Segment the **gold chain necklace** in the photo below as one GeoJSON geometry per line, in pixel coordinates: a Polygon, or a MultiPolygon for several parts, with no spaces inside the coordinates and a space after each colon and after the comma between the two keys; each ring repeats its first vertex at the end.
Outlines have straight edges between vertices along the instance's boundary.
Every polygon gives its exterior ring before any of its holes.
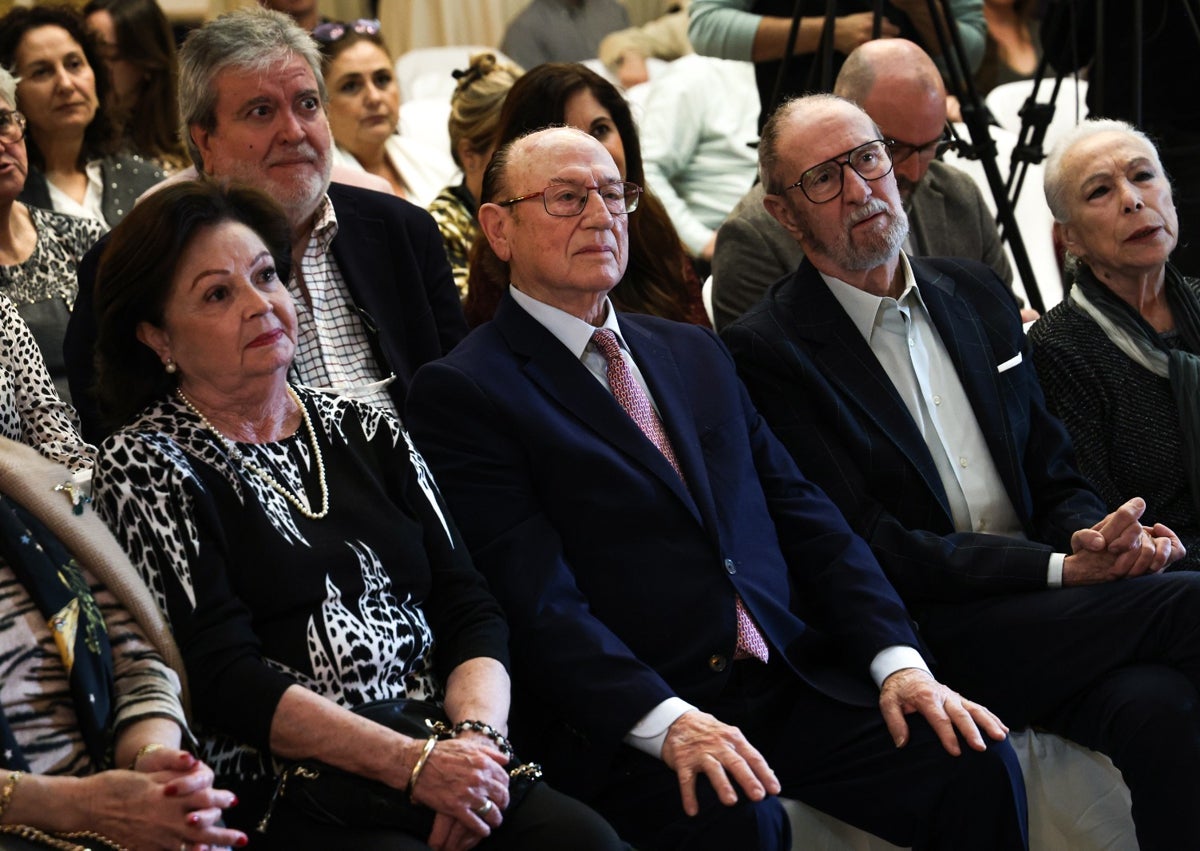
{"type": "Polygon", "coordinates": [[[323,459],[307,409],[293,388],[288,384],[287,389],[289,395],[299,408],[315,460],[321,496],[321,511],[313,512],[300,498],[289,491],[269,473],[247,458],[233,441],[220,432],[196,406],[187,397],[179,387],[175,393],[188,409],[199,418],[203,425],[226,446],[228,452],[235,461],[258,476],[307,518],[314,520],[321,520],[329,513],[329,496],[323,459]]]}

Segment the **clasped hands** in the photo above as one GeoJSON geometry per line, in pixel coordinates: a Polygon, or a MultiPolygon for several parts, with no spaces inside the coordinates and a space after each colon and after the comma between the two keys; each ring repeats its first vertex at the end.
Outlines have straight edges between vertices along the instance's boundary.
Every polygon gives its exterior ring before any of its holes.
{"type": "Polygon", "coordinates": [[[213,849],[246,845],[248,838],[241,832],[220,826],[222,810],[236,803],[234,793],[213,787],[214,774],[208,766],[185,751],[165,746],[138,758],[135,770],[106,771],[84,779],[91,786],[92,821],[81,826],[118,839],[122,844],[141,849],[213,849]]]}
{"type": "Polygon", "coordinates": [[[1158,572],[1186,555],[1186,550],[1172,530],[1162,524],[1145,527],[1139,522],[1147,506],[1143,499],[1135,496],[1092,527],[1076,531],[1071,538],[1072,553],[1064,560],[1062,582],[1064,586],[1105,582],[1158,572]]]}
{"type": "Polygon", "coordinates": [[[439,741],[430,754],[417,783],[410,791],[414,801],[435,811],[434,825],[427,842],[434,851],[465,851],[475,846],[501,824],[509,802],[509,777],[505,768],[509,760],[490,739],[480,733],[465,731],[453,738],[439,741]]]}
{"type": "MultiPolygon", "coordinates": [[[[695,786],[699,775],[707,777],[720,801],[727,806],[735,804],[739,798],[734,783],[749,800],[757,801],[781,791],[780,783],[765,759],[737,728],[723,723],[708,713],[693,709],[681,715],[669,728],[662,749],[662,759],[677,774],[684,812],[693,817],[700,811],[695,786]]],[[[924,716],[948,752],[957,756],[961,753],[960,736],[975,750],[985,750],[984,733],[998,742],[1006,737],[1008,728],[984,706],[965,699],[921,669],[907,668],[893,673],[882,684],[879,707],[897,748],[904,746],[910,737],[905,715],[916,711],[924,716]]]]}

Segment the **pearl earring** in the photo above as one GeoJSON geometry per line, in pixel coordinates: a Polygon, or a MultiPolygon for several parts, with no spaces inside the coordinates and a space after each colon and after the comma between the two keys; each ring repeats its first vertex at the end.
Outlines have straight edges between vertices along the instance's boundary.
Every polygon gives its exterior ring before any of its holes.
{"type": "Polygon", "coordinates": [[[168,357],[164,365],[165,372],[172,375],[177,373],[178,367],[172,358],[168,357]]]}

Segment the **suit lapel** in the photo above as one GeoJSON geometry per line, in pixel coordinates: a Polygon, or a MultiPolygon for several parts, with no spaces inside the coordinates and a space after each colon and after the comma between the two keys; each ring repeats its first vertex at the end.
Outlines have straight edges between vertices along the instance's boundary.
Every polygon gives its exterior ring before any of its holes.
{"type": "MultiPolygon", "coordinates": [[[[524,361],[522,369],[532,382],[600,439],[622,453],[631,457],[664,482],[689,508],[700,519],[696,506],[679,476],[666,458],[646,436],[616,400],[566,348],[559,340],[525,311],[506,292],[493,321],[513,352],[524,361]]],[[[669,421],[679,419],[664,411],[668,434],[674,442],[675,436],[669,421]]],[[[675,449],[686,475],[689,468],[680,454],[682,447],[676,443],[675,449]]],[[[661,408],[657,387],[651,383],[651,391],[661,408]]],[[[645,370],[639,357],[639,368],[645,370]]]]}
{"type": "Polygon", "coordinates": [[[966,300],[955,296],[955,285],[952,279],[920,261],[913,261],[914,273],[932,320],[955,367],[997,469],[1012,502],[1021,517],[1028,517],[1029,511],[1023,497],[1021,459],[1016,455],[1009,419],[1000,388],[995,356],[981,318],[966,300]]]}
{"type": "Polygon", "coordinates": [[[900,455],[917,471],[932,495],[950,518],[950,507],[935,464],[922,435],[888,375],[856,327],[813,266],[806,260],[801,266],[790,294],[779,301],[791,314],[791,322],[787,323],[804,341],[821,373],[841,391],[845,399],[858,410],[862,420],[872,423],[876,432],[895,446],[900,455]]]}

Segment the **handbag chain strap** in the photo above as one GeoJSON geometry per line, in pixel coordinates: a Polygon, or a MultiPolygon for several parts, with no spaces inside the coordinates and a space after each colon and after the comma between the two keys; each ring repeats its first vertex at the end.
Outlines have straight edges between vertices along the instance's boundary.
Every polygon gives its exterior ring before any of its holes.
{"type": "Polygon", "coordinates": [[[128,851],[128,849],[97,833],[90,831],[79,831],[58,835],[51,834],[29,825],[0,825],[0,834],[13,835],[58,851],[93,851],[90,847],[71,840],[85,839],[100,842],[113,851],[128,851]]]}

